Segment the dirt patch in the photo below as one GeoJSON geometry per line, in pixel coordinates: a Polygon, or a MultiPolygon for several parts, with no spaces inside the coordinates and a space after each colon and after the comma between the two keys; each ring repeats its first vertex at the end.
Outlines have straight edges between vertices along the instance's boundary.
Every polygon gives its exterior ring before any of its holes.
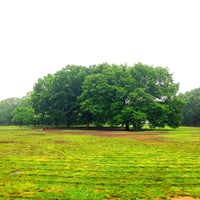
{"type": "Polygon", "coordinates": [[[44,136],[45,136],[45,133],[29,133],[29,135],[44,136]]]}
{"type": "Polygon", "coordinates": [[[199,198],[195,198],[186,196],[187,197],[177,197],[170,199],[173,200],[200,200],[199,198]]]}
{"type": "Polygon", "coordinates": [[[69,144],[71,142],[67,140],[59,140],[49,139],[45,139],[45,141],[49,141],[53,143],[60,144],[69,144]]]}
{"type": "Polygon", "coordinates": [[[98,131],[93,131],[95,130],[89,131],[91,130],[85,131],[71,131],[67,130],[65,133],[65,130],[55,129],[48,129],[47,132],[53,132],[59,134],[65,134],[82,135],[90,135],[103,137],[120,138],[129,138],[134,139],[140,141],[158,142],[163,142],[166,140],[164,139],[165,138],[158,136],[162,134],[166,134],[169,132],[162,132],[158,131],[152,132],[147,131],[141,132],[135,132],[117,131],[104,131],[106,130],[98,131]]]}
{"type": "Polygon", "coordinates": [[[107,137],[124,138],[129,138],[134,139],[139,141],[143,141],[158,142],[162,142],[166,140],[158,135],[162,134],[167,134],[164,132],[134,132],[130,133],[124,132],[96,132],[92,134],[96,136],[107,137]]]}
{"type": "Polygon", "coordinates": [[[69,142],[70,141],[60,140],[57,140],[53,141],[54,143],[61,144],[68,144],[69,142]]]}
{"type": "Polygon", "coordinates": [[[193,132],[190,134],[199,135],[200,135],[200,132],[193,132]]]}
{"type": "Polygon", "coordinates": [[[14,141],[0,141],[0,144],[5,144],[16,143],[14,141]]]}
{"type": "Polygon", "coordinates": [[[142,136],[138,135],[134,135],[136,136],[132,136],[133,139],[141,141],[145,141],[156,142],[163,142],[166,140],[163,138],[158,136],[150,135],[140,135],[142,136]]]}

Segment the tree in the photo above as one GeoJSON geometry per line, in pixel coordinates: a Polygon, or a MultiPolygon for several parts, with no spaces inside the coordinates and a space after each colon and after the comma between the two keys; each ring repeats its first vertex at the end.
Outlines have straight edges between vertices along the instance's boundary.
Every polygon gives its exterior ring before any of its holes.
{"type": "MultiPolygon", "coordinates": [[[[154,67],[138,63],[131,70],[132,75],[136,81],[136,87],[143,88],[144,92],[149,95],[148,108],[145,113],[147,117],[146,120],[149,121],[150,127],[154,128],[155,127],[163,127],[166,125],[172,126],[173,128],[178,126],[181,122],[182,103],[176,95],[178,90],[179,86],[178,84],[174,83],[172,75],[167,68],[158,67],[154,67]],[[172,113],[176,110],[176,114],[172,113]]],[[[145,104],[141,104],[142,107],[145,104]]]]}
{"type": "Polygon", "coordinates": [[[184,101],[182,100],[178,97],[173,97],[170,99],[168,99],[167,104],[167,113],[168,111],[167,116],[168,116],[167,123],[170,127],[175,128],[179,127],[181,123],[183,118],[183,114],[182,113],[184,105],[184,101]]]}
{"type": "Polygon", "coordinates": [[[119,114],[122,111],[123,107],[126,103],[127,90],[130,90],[131,86],[132,86],[130,76],[127,70],[127,66],[109,65],[105,63],[100,65],[91,67],[88,75],[85,79],[83,83],[83,91],[80,97],[81,103],[81,107],[83,112],[90,116],[90,120],[92,120],[96,125],[101,126],[107,123],[111,125],[115,125],[119,124],[123,121],[124,122],[119,114]]]}
{"type": "Polygon", "coordinates": [[[19,98],[10,98],[0,101],[0,125],[9,125],[13,124],[12,120],[13,116],[13,112],[16,107],[18,106],[21,101],[21,99],[19,98]]]}
{"type": "Polygon", "coordinates": [[[93,123],[100,125],[107,123],[111,125],[125,125],[127,130],[129,130],[129,125],[133,125],[135,130],[140,130],[146,121],[149,121],[151,127],[163,127],[167,124],[172,127],[176,127],[180,124],[181,118],[181,103],[176,95],[178,88],[178,84],[174,83],[172,76],[167,68],[157,67],[153,67],[139,63],[134,66],[130,67],[119,65],[114,65],[102,64],[98,66],[91,67],[89,75],[85,78],[83,85],[83,91],[80,97],[82,110],[92,116],[93,123]],[[176,114],[172,113],[176,110],[176,114]]]}
{"type": "Polygon", "coordinates": [[[200,126],[200,88],[195,88],[197,89],[194,89],[185,93],[186,94],[180,94],[179,96],[185,103],[184,107],[183,108],[183,119],[182,123],[183,125],[192,126],[200,126]]]}
{"type": "Polygon", "coordinates": [[[104,76],[101,74],[93,74],[88,76],[87,76],[84,82],[83,88],[83,92],[81,95],[80,99],[82,100],[81,104],[82,108],[82,110],[87,118],[86,120],[88,125],[89,121],[88,116],[92,117],[93,121],[97,126],[101,126],[107,122],[108,116],[109,104],[108,100],[109,92],[109,86],[106,81],[104,76]]]}
{"type": "Polygon", "coordinates": [[[32,93],[30,95],[30,101],[32,108],[33,108],[36,115],[39,116],[42,125],[43,127],[46,120],[45,120],[49,115],[51,108],[51,96],[50,89],[52,81],[53,81],[54,75],[48,74],[48,75],[43,77],[43,78],[38,79],[38,82],[34,85],[32,93]]]}
{"type": "Polygon", "coordinates": [[[13,111],[13,119],[12,119],[13,121],[21,126],[24,125],[28,125],[33,124],[34,118],[34,111],[31,107],[19,106],[13,111]]]}
{"type": "Polygon", "coordinates": [[[20,101],[13,111],[12,114],[13,115],[12,120],[15,124],[19,124],[20,126],[24,125],[28,125],[33,124],[35,120],[34,116],[34,111],[30,103],[30,99],[31,93],[27,93],[27,95],[20,99],[20,101]]]}
{"type": "Polygon", "coordinates": [[[31,95],[31,103],[36,115],[41,117],[43,125],[44,122],[58,125],[64,123],[68,126],[79,123],[84,121],[89,128],[89,123],[93,123],[97,126],[102,126],[105,124],[112,126],[125,125],[127,131],[131,124],[135,130],[141,130],[142,126],[148,121],[151,127],[163,127],[167,125],[175,128],[180,124],[181,116],[182,103],[176,94],[178,90],[178,84],[174,83],[172,76],[169,72],[168,68],[156,67],[146,65],[139,63],[131,67],[124,65],[117,65],[104,63],[99,65],[95,65],[88,68],[80,66],[69,65],[52,75],[48,75],[38,80],[31,95]]]}
{"type": "Polygon", "coordinates": [[[79,107],[78,96],[80,96],[82,92],[81,86],[84,79],[87,73],[87,69],[85,67],[72,65],[69,65],[52,75],[45,76],[43,79],[39,79],[37,83],[35,84],[33,92],[31,96],[32,105],[36,113],[41,115],[43,120],[48,116],[48,122],[56,125],[64,123],[69,127],[70,125],[75,123],[78,118],[79,114],[79,107]]]}
{"type": "Polygon", "coordinates": [[[131,124],[133,125],[134,130],[139,131],[137,130],[141,130],[141,129],[147,120],[147,112],[151,109],[152,103],[153,105],[154,100],[151,95],[145,92],[144,88],[136,88],[134,91],[129,94],[128,99],[128,103],[126,107],[124,112],[127,113],[131,113],[131,115],[129,119],[131,124]]]}
{"type": "Polygon", "coordinates": [[[130,70],[133,77],[135,78],[136,82],[136,88],[143,88],[145,92],[149,94],[155,99],[158,101],[162,101],[163,103],[163,100],[169,98],[167,97],[175,96],[178,90],[179,86],[176,82],[175,84],[172,76],[174,75],[170,73],[168,68],[159,67],[155,67],[147,65],[140,63],[139,63],[135,65],[130,70]]]}
{"type": "Polygon", "coordinates": [[[87,69],[85,67],[72,65],[69,65],[64,68],[56,73],[50,90],[51,98],[52,103],[51,106],[52,111],[54,114],[59,113],[59,114],[65,122],[68,128],[71,125],[76,123],[80,113],[80,104],[78,100],[78,96],[80,96],[82,92],[82,88],[81,87],[87,73],[87,69]]]}

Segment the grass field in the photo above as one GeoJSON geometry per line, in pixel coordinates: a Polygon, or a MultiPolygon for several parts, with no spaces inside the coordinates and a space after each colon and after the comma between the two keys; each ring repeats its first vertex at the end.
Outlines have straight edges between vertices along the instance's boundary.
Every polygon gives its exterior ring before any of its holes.
{"type": "Polygon", "coordinates": [[[0,199],[73,199],[106,199],[110,200],[119,199],[143,199],[147,200],[154,199],[170,199],[176,196],[189,196],[200,198],[200,128],[189,128],[183,127],[176,130],[164,130],[137,132],[103,131],[69,130],[48,130],[44,131],[37,129],[10,127],[0,127],[0,199]]]}

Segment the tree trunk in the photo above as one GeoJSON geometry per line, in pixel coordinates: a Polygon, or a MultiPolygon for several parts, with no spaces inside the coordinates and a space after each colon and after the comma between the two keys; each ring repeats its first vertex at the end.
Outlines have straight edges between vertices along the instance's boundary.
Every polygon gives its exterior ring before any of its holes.
{"type": "Polygon", "coordinates": [[[68,112],[66,116],[67,124],[66,123],[67,127],[68,128],[69,128],[71,124],[70,122],[71,120],[70,114],[68,112]]]}
{"type": "Polygon", "coordinates": [[[130,123],[126,122],[125,129],[127,131],[129,131],[129,124],[130,123]]]}
{"type": "Polygon", "coordinates": [[[90,119],[90,114],[88,113],[86,113],[86,128],[89,129],[90,119]]]}
{"type": "Polygon", "coordinates": [[[67,121],[67,128],[71,127],[70,126],[70,121],[67,121]]]}
{"type": "Polygon", "coordinates": [[[89,128],[89,122],[87,120],[86,127],[88,130],[89,128]]]}
{"type": "Polygon", "coordinates": [[[44,112],[42,115],[42,130],[44,127],[44,112]]]}

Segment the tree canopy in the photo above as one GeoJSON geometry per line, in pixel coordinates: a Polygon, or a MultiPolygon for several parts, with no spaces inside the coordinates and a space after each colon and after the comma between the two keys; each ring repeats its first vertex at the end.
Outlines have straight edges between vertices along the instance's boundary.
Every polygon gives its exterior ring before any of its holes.
{"type": "Polygon", "coordinates": [[[139,63],[133,66],[121,65],[103,63],[98,65],[87,67],[72,65],[68,65],[54,74],[49,74],[39,79],[35,84],[28,98],[29,105],[26,109],[23,104],[13,112],[14,116],[13,121],[28,123],[25,118],[33,121],[37,120],[40,124],[66,125],[68,127],[77,124],[86,124],[88,128],[90,124],[101,126],[107,125],[114,126],[124,126],[128,131],[131,126],[135,130],[141,130],[144,124],[148,123],[150,127],[163,127],[166,125],[176,128],[180,125],[182,118],[182,113],[183,101],[177,96],[178,84],[174,83],[172,75],[167,68],[159,67],[155,67],[139,63]]]}
{"type": "Polygon", "coordinates": [[[13,124],[12,120],[13,116],[13,112],[16,107],[18,106],[21,101],[21,99],[19,98],[10,98],[0,101],[0,125],[9,125],[13,124]]]}
{"type": "Polygon", "coordinates": [[[35,118],[34,111],[30,103],[30,93],[21,99],[19,103],[13,111],[12,114],[13,115],[12,120],[14,123],[20,125],[20,126],[25,125],[29,125],[34,123],[36,119],[35,118]]]}
{"type": "Polygon", "coordinates": [[[82,92],[82,83],[85,77],[87,72],[87,68],[80,66],[69,65],[57,72],[53,75],[49,74],[44,77],[39,79],[35,85],[31,97],[32,106],[36,113],[36,114],[41,116],[42,123],[44,123],[44,119],[47,122],[52,123],[56,125],[65,123],[68,127],[73,124],[77,124],[78,117],[80,114],[80,103],[78,102],[78,98],[82,92]]]}
{"type": "Polygon", "coordinates": [[[91,74],[86,77],[83,83],[83,91],[80,97],[81,101],[81,107],[83,111],[89,113],[94,123],[101,125],[107,123],[111,125],[125,125],[127,130],[129,129],[129,124],[133,126],[135,130],[140,130],[145,123],[148,121],[151,127],[164,127],[166,124],[173,127],[178,127],[181,121],[181,106],[177,107],[176,104],[177,99],[176,94],[178,90],[178,84],[173,82],[172,74],[170,74],[167,68],[149,66],[139,63],[132,67],[105,64],[102,68],[102,64],[97,71],[98,66],[90,67],[91,74]],[[172,108],[172,104],[179,111],[172,116],[170,111],[172,108]]]}
{"type": "Polygon", "coordinates": [[[186,94],[180,94],[179,97],[186,102],[183,108],[183,119],[182,123],[183,125],[192,126],[200,126],[200,88],[195,88],[197,89],[194,89],[185,93],[186,94]]]}

